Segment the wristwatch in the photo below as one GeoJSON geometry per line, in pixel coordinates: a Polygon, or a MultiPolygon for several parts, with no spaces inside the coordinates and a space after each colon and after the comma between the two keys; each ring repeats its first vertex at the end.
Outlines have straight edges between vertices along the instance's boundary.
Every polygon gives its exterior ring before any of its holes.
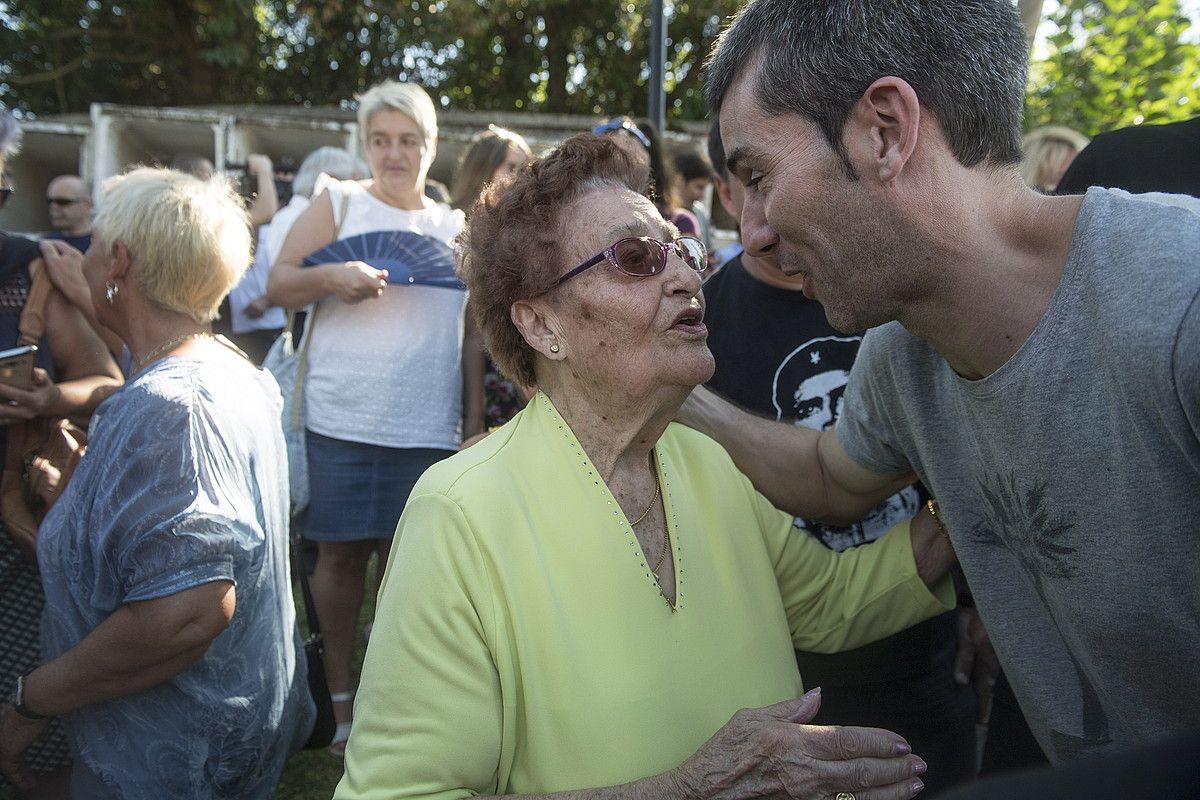
{"type": "Polygon", "coordinates": [[[31,669],[17,677],[13,687],[11,701],[15,711],[19,714],[27,719],[37,721],[48,719],[47,715],[38,714],[27,707],[24,702],[25,679],[33,670],[31,669]]]}

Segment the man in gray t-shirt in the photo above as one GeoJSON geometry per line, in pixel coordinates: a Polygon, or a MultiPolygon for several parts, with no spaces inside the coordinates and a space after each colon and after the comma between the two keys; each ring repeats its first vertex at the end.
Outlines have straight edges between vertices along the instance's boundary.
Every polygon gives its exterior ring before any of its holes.
{"type": "Polygon", "coordinates": [[[699,390],[684,407],[683,420],[719,439],[764,493],[783,509],[809,518],[849,519],[917,475],[934,492],[1000,658],[1040,744],[1055,763],[1113,746],[1122,747],[1200,725],[1200,410],[1200,202],[1187,198],[1094,190],[1084,197],[1044,197],[1024,188],[1016,171],[1026,50],[1017,12],[1009,0],[880,4],[863,0],[756,0],[738,15],[710,58],[708,96],[720,120],[730,172],[747,186],[741,228],[748,253],[771,254],[823,304],[835,329],[871,328],[849,380],[841,419],[834,430],[820,433],[755,419],[699,390]]]}

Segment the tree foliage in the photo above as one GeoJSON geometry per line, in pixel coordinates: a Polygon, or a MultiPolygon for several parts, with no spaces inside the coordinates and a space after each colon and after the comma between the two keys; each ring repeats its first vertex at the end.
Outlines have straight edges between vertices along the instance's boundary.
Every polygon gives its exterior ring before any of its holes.
{"type": "MultiPolygon", "coordinates": [[[[646,105],[650,0],[253,0],[23,0],[0,4],[0,102],[36,114],[85,111],[93,101],[151,105],[240,104],[338,104],[385,76],[420,82],[445,106],[466,110],[531,110],[566,113],[641,113],[646,105]]],[[[1160,121],[1199,114],[1197,47],[1180,39],[1188,25],[1177,0],[1064,0],[1050,18],[1049,56],[1032,66],[1027,119],[1031,127],[1053,121],[1090,133],[1143,120],[1160,121]]],[[[704,116],[700,66],[724,19],[740,4],[739,0],[676,0],[668,3],[667,116],[695,120],[704,116]]]]}
{"type": "Polygon", "coordinates": [[[1031,66],[1026,118],[1027,128],[1048,124],[1066,125],[1089,135],[1142,122],[1159,123],[1200,115],[1200,47],[1184,39],[1190,23],[1177,0],[1064,0],[1045,23],[1054,29],[1048,38],[1049,54],[1031,66]]]}
{"type": "MultiPolygon", "coordinates": [[[[433,90],[443,104],[466,110],[535,110],[568,113],[640,112],[645,108],[650,4],[641,0],[540,0],[413,0],[409,2],[326,0],[120,0],[114,5],[91,0],[22,0],[20,4],[0,3],[0,53],[0,101],[34,114],[85,110],[92,101],[163,105],[230,103],[338,103],[386,76],[418,81],[433,90]]],[[[736,8],[736,0],[685,0],[669,7],[668,114],[692,119],[705,115],[699,67],[725,16],[736,8]]]]}

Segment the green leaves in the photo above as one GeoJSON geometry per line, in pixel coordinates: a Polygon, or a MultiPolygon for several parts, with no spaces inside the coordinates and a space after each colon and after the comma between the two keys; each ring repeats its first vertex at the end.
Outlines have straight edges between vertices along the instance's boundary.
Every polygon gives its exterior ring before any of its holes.
{"type": "MultiPolygon", "coordinates": [[[[646,107],[649,0],[271,0],[123,0],[117,5],[90,0],[0,0],[0,102],[36,113],[83,111],[94,101],[159,105],[339,103],[384,77],[421,82],[445,105],[464,110],[524,110],[586,114],[640,112],[646,107]]],[[[1031,66],[1026,125],[1065,124],[1089,134],[1129,124],[1185,118],[1200,113],[1200,55],[1178,0],[1064,0],[1046,21],[1048,55],[1031,66]]],[[[740,4],[739,0],[678,0],[668,4],[667,113],[672,118],[699,119],[705,116],[701,65],[724,21],[740,4]]]]}
{"type": "Polygon", "coordinates": [[[1182,13],[1179,0],[1064,0],[1044,24],[1053,28],[1047,39],[1049,55],[1031,65],[1025,124],[1029,129],[1048,124],[1066,125],[1089,135],[1134,124],[1165,122],[1200,115],[1200,48],[1185,39],[1191,23],[1182,13]]]}

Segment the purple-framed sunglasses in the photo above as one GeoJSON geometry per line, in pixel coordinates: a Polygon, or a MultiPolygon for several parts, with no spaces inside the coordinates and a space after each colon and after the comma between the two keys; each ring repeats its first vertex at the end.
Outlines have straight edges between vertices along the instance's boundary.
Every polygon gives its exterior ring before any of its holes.
{"type": "Polygon", "coordinates": [[[619,240],[599,254],[561,276],[550,288],[556,288],[571,278],[602,262],[606,259],[623,273],[635,277],[649,277],[665,270],[669,250],[674,251],[689,268],[699,273],[707,268],[707,253],[704,244],[696,237],[682,236],[666,243],[649,237],[627,237],[619,240]]]}

